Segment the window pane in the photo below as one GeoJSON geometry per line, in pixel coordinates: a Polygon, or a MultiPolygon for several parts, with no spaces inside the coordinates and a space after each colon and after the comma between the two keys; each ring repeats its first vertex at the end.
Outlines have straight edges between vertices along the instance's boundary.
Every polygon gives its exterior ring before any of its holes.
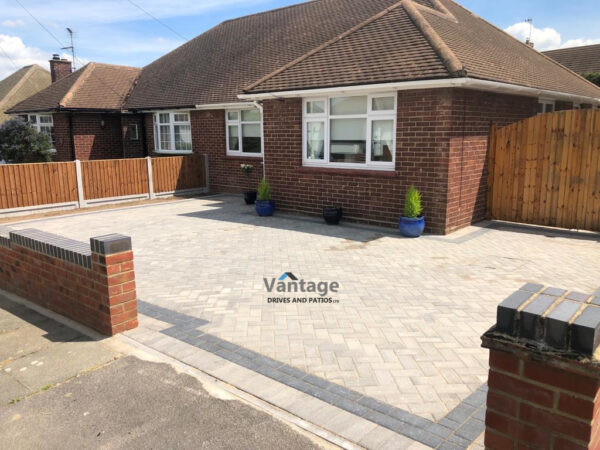
{"type": "Polygon", "coordinates": [[[160,114],[159,115],[159,122],[162,123],[170,123],[170,114],[168,113],[162,113],[160,114]]]}
{"type": "Polygon", "coordinates": [[[364,163],[366,158],[366,119],[332,119],[330,123],[330,162],[353,163],[364,163]]]}
{"type": "Polygon", "coordinates": [[[188,125],[174,125],[175,147],[176,150],[191,150],[192,148],[191,131],[191,127],[188,125]]]}
{"type": "Polygon", "coordinates": [[[324,142],[325,122],[307,122],[307,159],[316,160],[324,160],[324,142]]]}
{"type": "Polygon", "coordinates": [[[237,126],[230,126],[228,127],[229,137],[229,150],[238,151],[239,151],[239,127],[237,126]]]}
{"type": "Polygon", "coordinates": [[[37,116],[33,115],[30,115],[29,118],[29,122],[33,124],[36,124],[37,122],[37,116]]]}
{"type": "Polygon", "coordinates": [[[243,110],[241,113],[242,121],[245,122],[260,122],[261,119],[260,115],[260,111],[256,109],[252,109],[254,110],[243,110]]]}
{"type": "Polygon", "coordinates": [[[541,103],[538,103],[538,107],[537,110],[538,114],[543,114],[544,112],[545,105],[541,103]]]}
{"type": "Polygon", "coordinates": [[[546,104],[546,113],[550,113],[554,111],[554,105],[552,104],[546,104]]]}
{"type": "Polygon", "coordinates": [[[261,130],[259,124],[254,124],[250,125],[242,125],[242,149],[244,153],[261,153],[261,130]]]}
{"type": "Polygon", "coordinates": [[[377,98],[372,98],[372,111],[393,111],[394,107],[394,97],[381,97],[377,98]]]}
{"type": "Polygon", "coordinates": [[[54,145],[53,127],[51,126],[46,125],[40,127],[40,133],[42,133],[48,135],[50,138],[52,146],[54,145]]]}
{"type": "Polygon", "coordinates": [[[331,98],[331,108],[330,115],[343,115],[362,114],[366,114],[367,110],[367,96],[356,96],[358,97],[353,97],[331,98]]]}
{"type": "Polygon", "coordinates": [[[231,121],[237,121],[238,119],[238,112],[236,111],[231,111],[227,112],[227,119],[231,121]]]}
{"type": "Polygon", "coordinates": [[[372,122],[372,147],[371,160],[376,161],[391,162],[393,159],[392,150],[393,152],[393,120],[377,120],[372,122]]]}
{"type": "Polygon", "coordinates": [[[162,125],[159,127],[160,141],[160,148],[163,150],[173,150],[171,140],[170,130],[170,126],[166,126],[162,125]]]}
{"type": "Polygon", "coordinates": [[[309,114],[323,114],[325,111],[325,102],[323,101],[308,101],[306,104],[306,113],[309,114]]]}
{"type": "Polygon", "coordinates": [[[48,116],[46,115],[44,116],[40,116],[40,123],[47,124],[52,124],[52,116],[48,116]]]}
{"type": "Polygon", "coordinates": [[[177,122],[189,122],[189,117],[187,113],[176,113],[178,114],[174,114],[174,121],[177,122]]]}

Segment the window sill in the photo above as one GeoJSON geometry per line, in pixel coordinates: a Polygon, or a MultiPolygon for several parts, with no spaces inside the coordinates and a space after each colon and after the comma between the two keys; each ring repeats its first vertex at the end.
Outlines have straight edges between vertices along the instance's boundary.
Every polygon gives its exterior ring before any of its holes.
{"type": "Polygon", "coordinates": [[[392,178],[397,176],[395,170],[380,170],[376,169],[342,168],[310,166],[300,166],[297,171],[304,173],[316,173],[329,174],[353,176],[371,176],[388,177],[392,178]]]}
{"type": "Polygon", "coordinates": [[[189,155],[193,153],[193,151],[167,151],[159,150],[155,150],[152,152],[156,154],[169,155],[175,156],[180,155],[189,155]]]}
{"type": "Polygon", "coordinates": [[[245,153],[247,154],[237,154],[227,153],[226,156],[227,159],[238,159],[236,160],[243,159],[250,159],[252,160],[263,159],[263,154],[251,154],[245,153]]]}

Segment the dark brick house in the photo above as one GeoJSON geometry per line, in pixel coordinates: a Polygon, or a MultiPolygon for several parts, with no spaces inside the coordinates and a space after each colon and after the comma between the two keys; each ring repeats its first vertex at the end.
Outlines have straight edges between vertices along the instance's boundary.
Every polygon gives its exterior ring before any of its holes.
{"type": "MultiPolygon", "coordinates": [[[[486,217],[487,138],[492,123],[503,125],[543,112],[580,105],[587,108],[600,103],[600,89],[450,0],[317,0],[224,22],[142,69],[121,105],[121,131],[128,119],[137,123],[143,134],[140,144],[122,152],[126,156],[189,154],[195,152],[209,155],[211,189],[217,192],[237,192],[254,186],[265,172],[279,209],[318,215],[325,204],[342,205],[347,219],[389,226],[396,224],[407,187],[413,183],[422,191],[429,230],[445,234],[486,217]],[[240,170],[241,162],[255,165],[253,176],[245,179],[240,170]]],[[[123,139],[123,149],[131,142],[123,139]]]]}

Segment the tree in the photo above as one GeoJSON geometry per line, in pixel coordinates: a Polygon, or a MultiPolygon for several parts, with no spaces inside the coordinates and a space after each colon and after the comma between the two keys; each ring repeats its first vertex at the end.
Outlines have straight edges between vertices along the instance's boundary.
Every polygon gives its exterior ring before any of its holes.
{"type": "Polygon", "coordinates": [[[599,86],[600,86],[600,73],[583,73],[582,76],[593,83],[599,86]]]}
{"type": "Polygon", "coordinates": [[[9,163],[20,163],[47,162],[51,161],[51,139],[47,134],[38,132],[37,130],[29,125],[22,119],[18,118],[14,118],[0,125],[0,161],[3,160],[9,163]]]}

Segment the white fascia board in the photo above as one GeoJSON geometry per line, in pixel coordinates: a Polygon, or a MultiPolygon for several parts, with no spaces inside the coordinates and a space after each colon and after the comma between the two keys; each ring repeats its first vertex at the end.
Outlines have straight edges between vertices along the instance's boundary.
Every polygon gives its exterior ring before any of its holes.
{"type": "Polygon", "coordinates": [[[243,109],[256,106],[250,101],[246,102],[230,103],[210,104],[195,105],[196,110],[216,110],[237,109],[243,109]]]}
{"type": "Polygon", "coordinates": [[[464,77],[448,79],[414,81],[378,84],[342,87],[273,92],[256,94],[238,94],[239,99],[253,101],[282,98],[307,97],[331,95],[357,94],[396,91],[448,88],[461,88],[534,97],[540,97],[579,103],[585,103],[600,104],[600,98],[595,98],[548,90],[533,88],[511,84],[464,77]]]}

